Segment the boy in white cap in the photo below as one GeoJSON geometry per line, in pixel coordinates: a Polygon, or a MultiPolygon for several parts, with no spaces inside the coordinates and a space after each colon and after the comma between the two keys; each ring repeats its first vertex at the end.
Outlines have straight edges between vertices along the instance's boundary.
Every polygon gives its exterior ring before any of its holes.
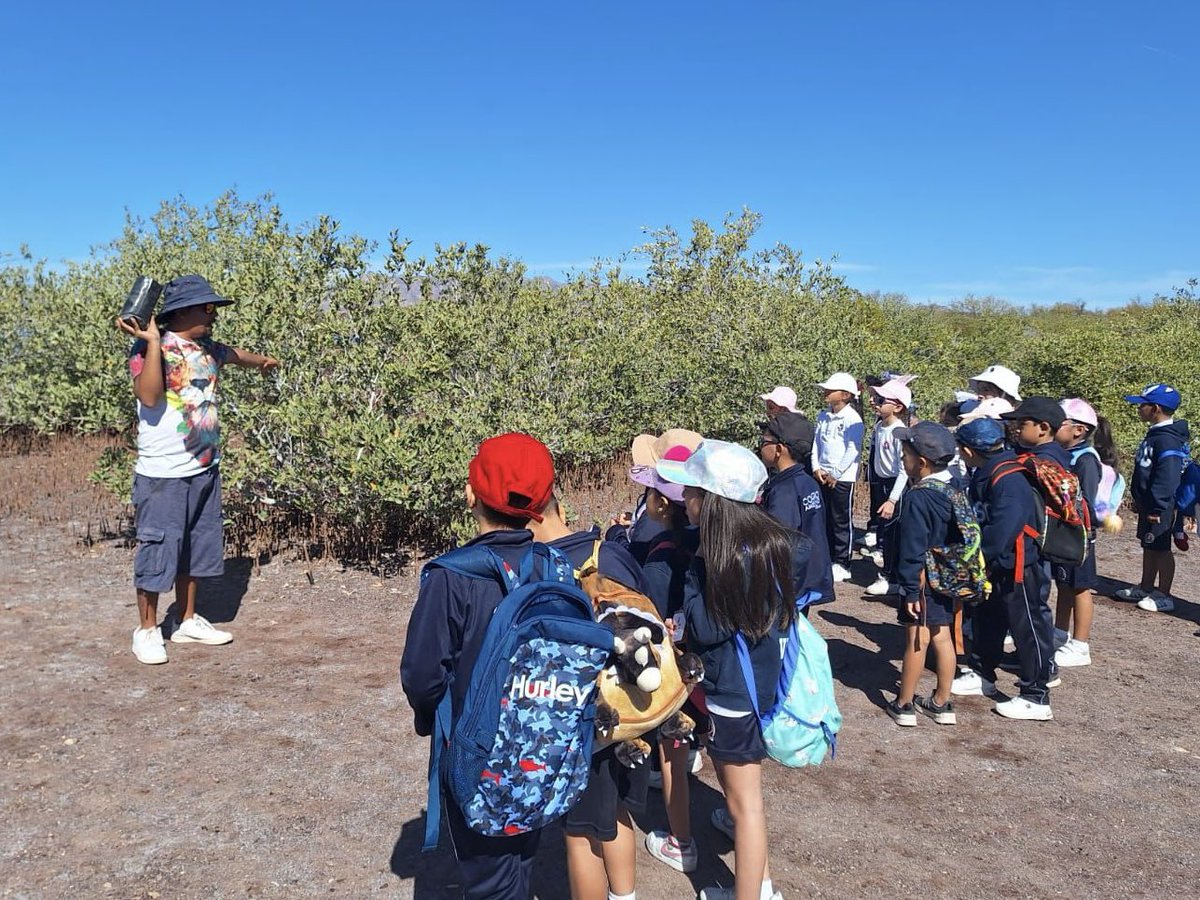
{"type": "Polygon", "coordinates": [[[855,378],[847,372],[836,372],[825,381],[816,385],[822,391],[827,408],[817,416],[812,463],[813,476],[821,486],[827,514],[827,536],[833,564],[832,569],[835,582],[843,582],[850,578],[849,566],[853,544],[852,514],[853,488],[856,481],[865,432],[861,417],[851,402],[859,396],[859,387],[855,378]]]}
{"type": "Polygon", "coordinates": [[[875,526],[880,555],[875,559],[882,564],[876,581],[866,589],[869,595],[881,596],[889,594],[896,546],[894,526],[898,520],[898,507],[908,481],[901,457],[901,442],[896,436],[897,431],[905,426],[912,403],[911,391],[904,382],[894,379],[870,388],[871,398],[877,418],[872,437],[870,493],[871,525],[875,526]]]}

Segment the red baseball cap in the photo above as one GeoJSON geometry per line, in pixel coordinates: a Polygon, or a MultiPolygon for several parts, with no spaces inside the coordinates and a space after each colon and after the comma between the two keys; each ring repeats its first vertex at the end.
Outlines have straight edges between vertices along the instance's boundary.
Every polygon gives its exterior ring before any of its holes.
{"type": "Polygon", "coordinates": [[[483,441],[469,466],[469,483],[477,498],[488,507],[503,514],[519,518],[529,518],[540,523],[543,519],[541,513],[551,497],[555,477],[553,460],[547,447],[531,436],[519,433],[507,433],[483,441]]]}

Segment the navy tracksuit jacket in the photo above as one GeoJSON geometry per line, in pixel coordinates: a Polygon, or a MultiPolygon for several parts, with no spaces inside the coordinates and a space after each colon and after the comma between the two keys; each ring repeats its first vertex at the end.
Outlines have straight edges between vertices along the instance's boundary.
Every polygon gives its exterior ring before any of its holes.
{"type": "Polygon", "coordinates": [[[820,596],[811,603],[832,602],[835,598],[830,554],[825,519],[827,512],[824,508],[821,490],[814,478],[799,464],[770,475],[764,488],[762,505],[764,509],[778,521],[808,537],[813,544],[803,582],[796,585],[798,593],[814,592],[820,596]]]}

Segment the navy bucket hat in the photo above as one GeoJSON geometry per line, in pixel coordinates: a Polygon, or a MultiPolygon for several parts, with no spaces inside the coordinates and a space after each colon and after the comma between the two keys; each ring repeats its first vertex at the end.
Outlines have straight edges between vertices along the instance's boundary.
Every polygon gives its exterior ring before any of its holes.
{"type": "Polygon", "coordinates": [[[211,303],[217,306],[232,305],[232,301],[217,294],[205,278],[196,274],[177,277],[168,282],[163,291],[163,304],[157,315],[162,319],[179,310],[189,307],[211,303]]]}

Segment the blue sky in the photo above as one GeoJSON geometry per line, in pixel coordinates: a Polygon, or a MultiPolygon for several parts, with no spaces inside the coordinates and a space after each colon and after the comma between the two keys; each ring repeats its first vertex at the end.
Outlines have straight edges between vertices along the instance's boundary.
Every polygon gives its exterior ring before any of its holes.
{"type": "Polygon", "coordinates": [[[761,243],[787,242],[810,258],[837,255],[849,283],[866,290],[898,291],[922,301],[991,294],[1022,303],[1079,300],[1099,306],[1169,290],[1200,274],[1200,70],[1193,64],[1200,5],[1192,2],[832,3],[543,3],[371,4],[351,3],[25,4],[6,6],[0,40],[7,85],[0,155],[0,254],[27,242],[36,256],[76,259],[119,233],[125,208],[146,216],[176,194],[204,204],[230,186],[249,196],[272,190],[290,222],[329,213],[351,230],[382,241],[394,227],[425,251],[435,242],[480,241],[553,277],[639,244],[643,227],[677,226],[749,207],[764,215],[761,243]]]}

